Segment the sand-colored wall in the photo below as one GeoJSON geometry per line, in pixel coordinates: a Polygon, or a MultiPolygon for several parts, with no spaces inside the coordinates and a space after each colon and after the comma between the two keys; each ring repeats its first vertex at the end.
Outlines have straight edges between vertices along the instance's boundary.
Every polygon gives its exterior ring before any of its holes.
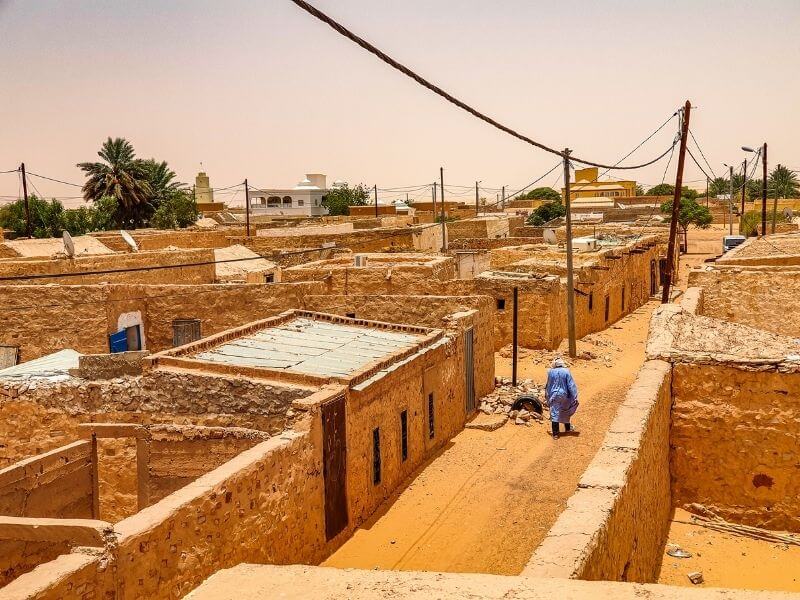
{"type": "Polygon", "coordinates": [[[576,491],[523,572],[527,576],[642,582],[653,582],[658,575],[672,506],[670,490],[669,453],[671,365],[663,361],[649,361],[644,364],[611,425],[602,446],[581,478],[576,491]]]}
{"type": "Polygon", "coordinates": [[[58,275],[58,277],[50,277],[5,281],[0,281],[4,285],[42,285],[46,284],[73,285],[83,285],[103,282],[116,283],[183,283],[190,284],[213,283],[215,279],[214,252],[208,249],[194,249],[179,252],[169,251],[160,251],[107,255],[79,256],[73,259],[38,259],[0,260],[0,277],[27,277],[35,275],[58,275]],[[193,265],[145,270],[152,266],[193,265]],[[95,271],[121,271],[117,273],[89,274],[95,271]],[[132,271],[123,271],[126,269],[144,269],[132,271]]]}
{"type": "Polygon", "coordinates": [[[775,333],[800,337],[800,312],[794,308],[800,295],[800,268],[761,267],[763,268],[720,268],[692,271],[689,276],[689,285],[702,288],[703,301],[700,314],[747,325],[775,333]]]}
{"type": "Polygon", "coordinates": [[[283,236],[269,236],[235,237],[229,238],[230,244],[241,244],[260,254],[278,249],[291,248],[319,248],[325,243],[334,243],[337,248],[348,248],[357,252],[376,252],[388,249],[404,249],[430,251],[438,251],[441,247],[441,229],[437,227],[425,226],[416,228],[358,230],[350,232],[300,235],[294,233],[283,236]]]}
{"type": "Polygon", "coordinates": [[[92,444],[87,441],[78,441],[73,443],[21,461],[0,470],[0,515],[20,517],[86,518],[93,518],[94,484],[94,470],[92,444]]]}
{"type": "Polygon", "coordinates": [[[729,521],[770,529],[800,532],[800,463],[797,452],[800,435],[800,373],[780,373],[773,369],[755,370],[735,365],[678,364],[674,364],[671,447],[672,488],[676,506],[699,502],[729,521]]]}
{"type": "MultiPolygon", "coordinates": [[[[232,236],[242,236],[245,232],[244,226],[240,227],[222,227],[209,230],[181,230],[177,231],[167,230],[143,230],[129,232],[136,242],[140,251],[161,250],[170,246],[187,249],[197,248],[210,249],[224,247],[230,245],[228,238],[232,236]]],[[[98,232],[90,234],[95,237],[108,247],[119,252],[130,252],[129,247],[118,232],[98,232]]]]}

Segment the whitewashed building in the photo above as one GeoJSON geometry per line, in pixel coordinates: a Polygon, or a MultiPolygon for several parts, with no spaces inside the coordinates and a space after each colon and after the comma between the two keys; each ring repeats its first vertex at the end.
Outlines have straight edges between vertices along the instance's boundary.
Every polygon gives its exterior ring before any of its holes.
{"type": "Polygon", "coordinates": [[[328,214],[328,210],[323,205],[323,200],[327,193],[326,178],[325,174],[309,174],[292,189],[251,189],[249,193],[251,214],[295,216],[320,216],[328,214]]]}

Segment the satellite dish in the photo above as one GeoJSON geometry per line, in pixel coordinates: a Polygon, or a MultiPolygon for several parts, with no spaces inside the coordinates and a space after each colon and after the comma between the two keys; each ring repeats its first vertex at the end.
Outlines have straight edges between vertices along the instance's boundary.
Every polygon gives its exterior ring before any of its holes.
{"type": "Polygon", "coordinates": [[[63,231],[62,235],[63,241],[64,246],[67,257],[72,258],[75,256],[75,248],[73,240],[71,236],[67,231],[63,231]]]}
{"type": "Polygon", "coordinates": [[[788,207],[784,208],[783,213],[784,217],[788,220],[791,221],[793,217],[793,211],[791,207],[788,207]]]}
{"type": "Polygon", "coordinates": [[[553,244],[557,244],[557,238],[555,229],[551,228],[545,228],[543,232],[543,238],[545,243],[553,245],[553,244]]]}
{"type": "Polygon", "coordinates": [[[120,234],[123,239],[130,248],[132,252],[138,252],[138,246],[136,242],[133,238],[128,232],[124,230],[120,230],[120,234]]]}

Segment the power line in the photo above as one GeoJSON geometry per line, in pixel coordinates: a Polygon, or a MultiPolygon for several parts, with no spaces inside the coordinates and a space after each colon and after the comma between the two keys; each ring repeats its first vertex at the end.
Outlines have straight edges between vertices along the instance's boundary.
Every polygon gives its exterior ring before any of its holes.
{"type": "Polygon", "coordinates": [[[72,183],[57,179],[37,174],[30,171],[26,171],[26,174],[32,176],[62,184],[80,188],[84,185],[72,183]]]}
{"type": "MultiPolygon", "coordinates": [[[[714,177],[715,180],[717,177],[711,165],[705,156],[691,129],[689,129],[690,135],[706,164],[714,177]]],[[[697,161],[693,158],[694,161],[697,165],[697,161]]],[[[702,167],[700,171],[703,171],[702,167]]]]}
{"type": "MultiPolygon", "coordinates": [[[[500,130],[520,140],[552,154],[563,156],[563,152],[550,147],[518,132],[485,115],[422,77],[415,72],[389,56],[304,0],[290,0],[296,5],[375,56],[388,65],[414,80],[419,84],[475,117],[500,130]]],[[[655,159],[638,165],[618,166],[612,167],[622,170],[642,168],[659,161],[664,156],[660,156],[655,159]]],[[[608,165],[572,156],[571,160],[579,163],[602,168],[613,168],[608,165]]]]}

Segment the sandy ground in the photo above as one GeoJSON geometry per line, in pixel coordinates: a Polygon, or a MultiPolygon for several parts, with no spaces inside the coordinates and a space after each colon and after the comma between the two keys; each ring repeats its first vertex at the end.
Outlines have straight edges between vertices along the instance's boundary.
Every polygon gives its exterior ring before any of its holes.
{"type": "MultiPolygon", "coordinates": [[[[507,424],[493,433],[466,429],[414,476],[402,491],[323,564],[327,566],[388,569],[519,574],[535,549],[563,509],[567,499],[575,490],[577,481],[596,452],[615,413],[642,362],[649,315],[658,304],[651,302],[600,334],[594,334],[579,342],[579,354],[588,350],[598,358],[577,360],[571,370],[579,387],[581,407],[573,422],[580,428],[580,436],[563,436],[556,442],[549,435],[549,422],[530,427],[507,424]]],[[[521,356],[519,377],[543,383],[552,352],[524,351],[521,356]]],[[[496,359],[497,376],[511,376],[510,360],[499,354],[496,359]]]]}
{"type": "Polygon", "coordinates": [[[702,586],[763,590],[774,590],[800,592],[800,546],[777,544],[715,531],[696,525],[689,525],[675,521],[690,521],[690,513],[677,508],[668,535],[668,543],[677,544],[694,556],[686,559],[677,559],[664,554],[658,583],[693,587],[686,574],[692,572],[702,572],[705,582],[702,586]]]}

